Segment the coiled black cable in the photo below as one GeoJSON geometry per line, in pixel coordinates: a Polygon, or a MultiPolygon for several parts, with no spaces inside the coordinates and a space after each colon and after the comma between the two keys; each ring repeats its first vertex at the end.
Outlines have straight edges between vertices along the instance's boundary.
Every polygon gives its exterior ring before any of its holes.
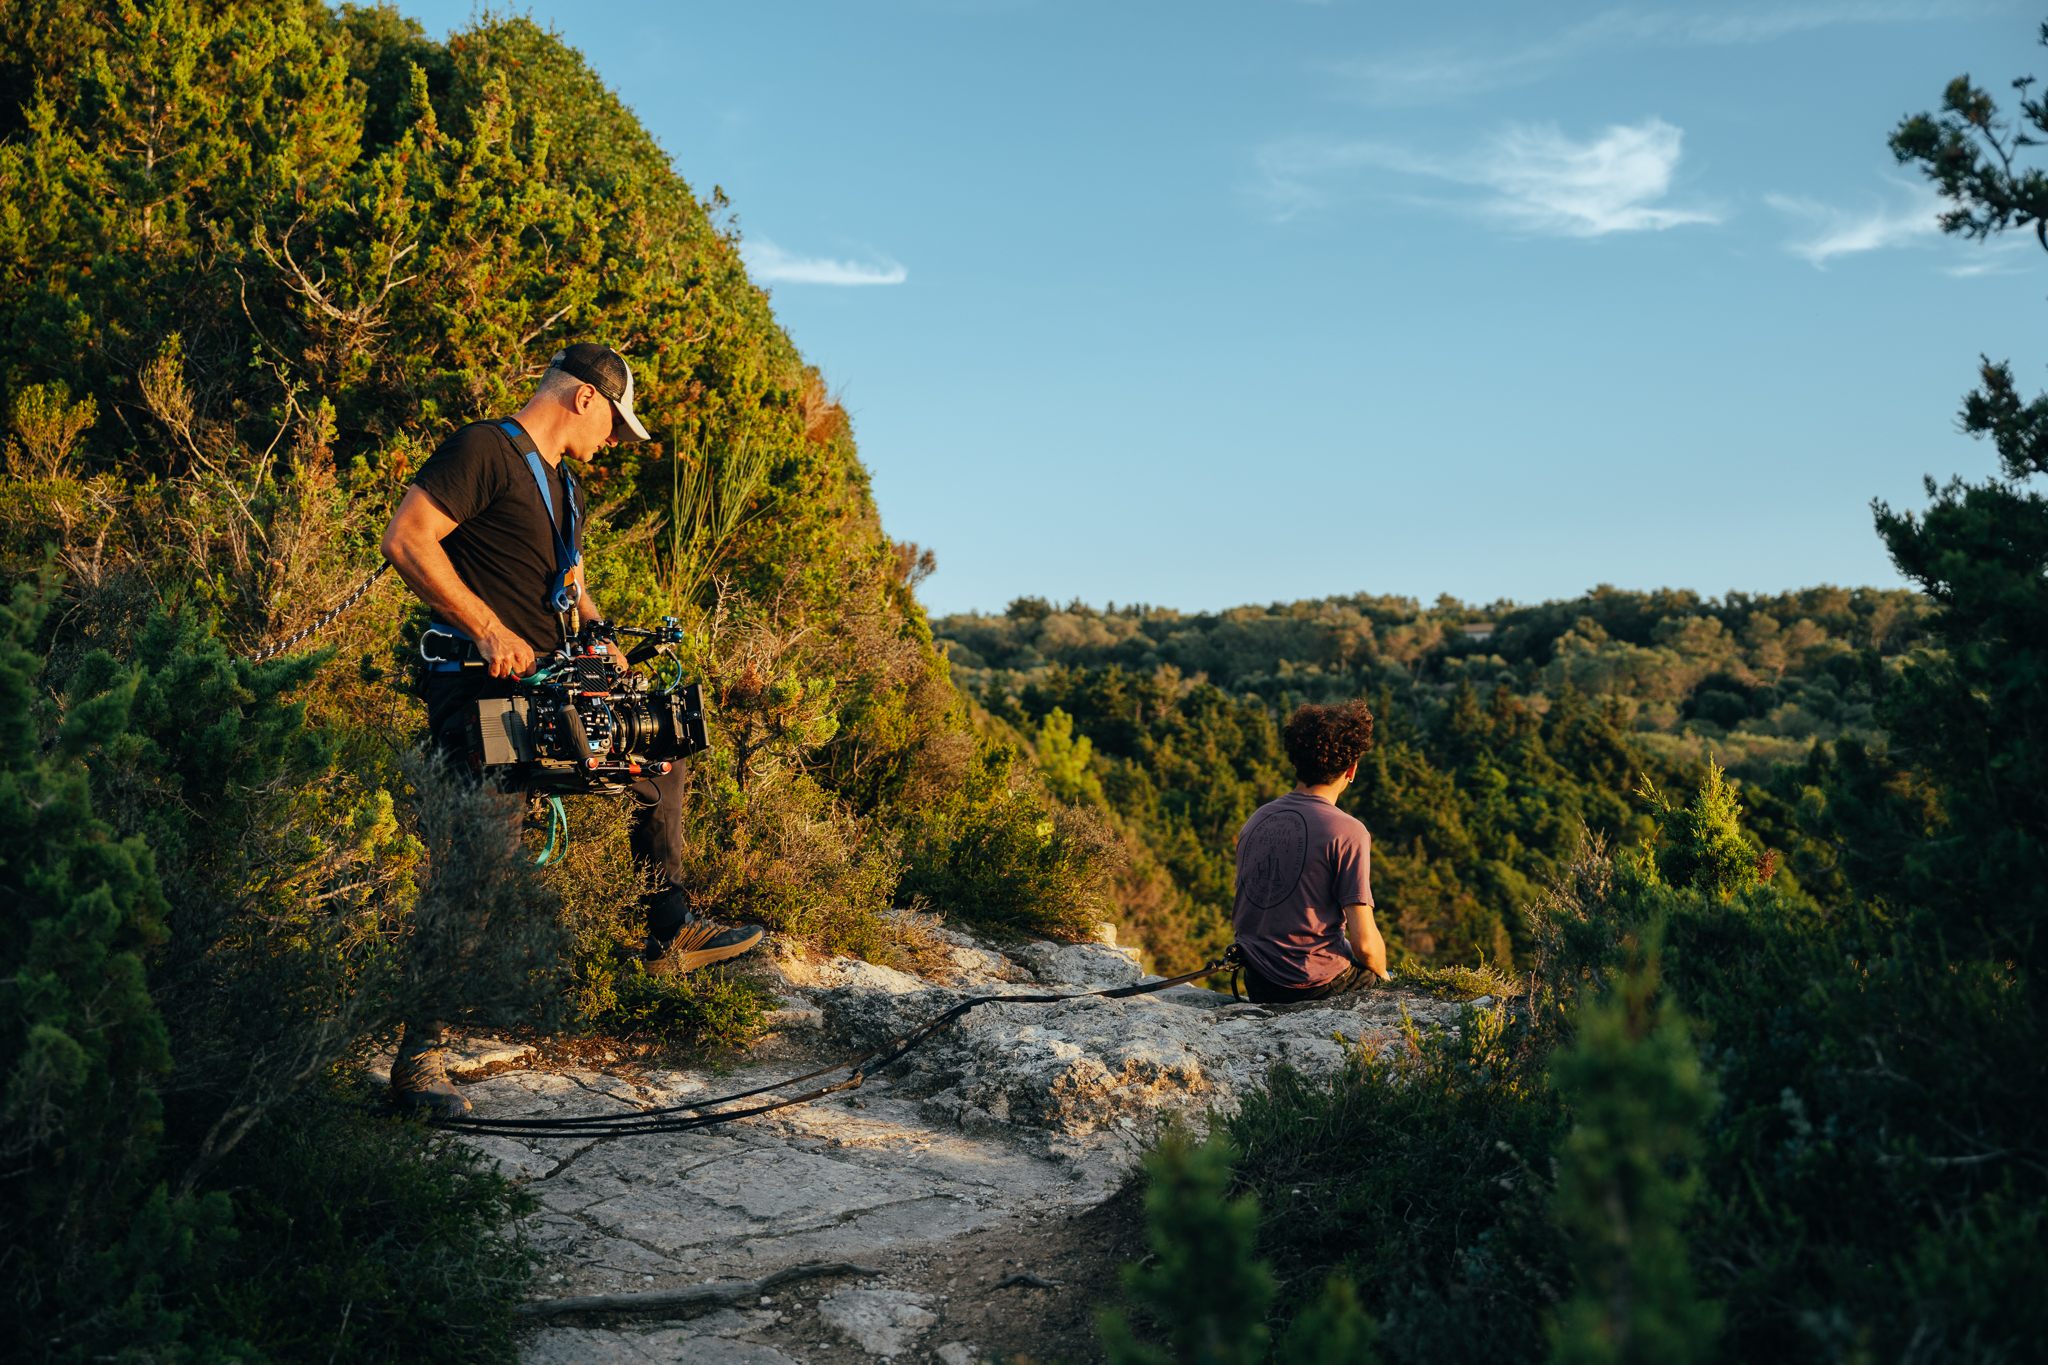
{"type": "Polygon", "coordinates": [[[434,1121],[434,1127],[453,1132],[511,1137],[544,1138],[612,1137],[641,1134],[686,1132],[778,1110],[861,1087],[868,1073],[888,1066],[973,1009],[984,1004],[1046,1004],[1093,998],[1119,999],[1154,993],[1231,967],[1237,950],[1234,945],[1224,956],[1190,972],[1155,982],[1075,994],[982,996],[965,1000],[878,1048],[820,1070],[737,1093],[703,1101],[608,1116],[550,1119],[453,1118],[434,1121]],[[849,1070],[852,1074],[843,1081],[788,1098],[742,1110],[708,1113],[702,1111],[783,1089],[788,1086],[849,1070]]]}

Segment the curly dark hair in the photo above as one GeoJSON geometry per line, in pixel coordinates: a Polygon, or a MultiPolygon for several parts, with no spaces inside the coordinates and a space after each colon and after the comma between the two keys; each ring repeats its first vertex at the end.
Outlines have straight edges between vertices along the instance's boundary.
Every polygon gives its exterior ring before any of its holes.
{"type": "Polygon", "coordinates": [[[1354,701],[1335,705],[1304,704],[1297,709],[1284,727],[1283,742],[1301,783],[1318,786],[1339,776],[1372,747],[1374,720],[1364,701],[1354,701]]]}

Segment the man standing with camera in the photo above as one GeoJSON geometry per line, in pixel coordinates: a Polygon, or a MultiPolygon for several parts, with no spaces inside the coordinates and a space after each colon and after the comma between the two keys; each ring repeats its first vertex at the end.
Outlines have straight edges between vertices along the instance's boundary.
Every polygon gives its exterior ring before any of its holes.
{"type": "MultiPolygon", "coordinates": [[[[419,470],[383,534],[382,553],[431,609],[435,631],[462,640],[460,657],[429,665],[425,686],[430,742],[452,763],[471,772],[469,730],[479,700],[506,697],[581,625],[603,622],[603,612],[584,587],[581,541],[586,509],[563,456],[586,462],[614,442],[646,441],[650,435],[633,412],[633,375],[625,359],[608,346],[581,342],[557,353],[527,404],[509,419],[469,423],[445,440],[419,470]]],[[[756,945],[765,933],[759,926],[724,927],[694,917],[679,886],[685,873],[681,820],[687,773],[680,762],[661,776],[643,776],[629,789],[638,806],[630,840],[634,859],[655,869],[662,888],[645,899],[647,960],[674,952],[674,965],[684,970],[735,956],[756,945]]],[[[402,1106],[452,1118],[471,1108],[447,1078],[442,1025],[408,1022],[391,1077],[392,1098],[402,1106]]]]}

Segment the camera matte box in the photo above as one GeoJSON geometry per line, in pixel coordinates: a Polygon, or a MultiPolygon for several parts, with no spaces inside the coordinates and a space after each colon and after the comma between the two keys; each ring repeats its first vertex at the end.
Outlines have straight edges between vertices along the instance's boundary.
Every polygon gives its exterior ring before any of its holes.
{"type": "Polygon", "coordinates": [[[529,762],[534,760],[534,748],[528,727],[529,703],[525,697],[480,700],[477,704],[477,730],[483,766],[487,768],[529,762]]]}
{"type": "Polygon", "coordinates": [[[690,683],[672,694],[677,738],[684,758],[708,749],[708,736],[703,707],[701,684],[690,683]]]}

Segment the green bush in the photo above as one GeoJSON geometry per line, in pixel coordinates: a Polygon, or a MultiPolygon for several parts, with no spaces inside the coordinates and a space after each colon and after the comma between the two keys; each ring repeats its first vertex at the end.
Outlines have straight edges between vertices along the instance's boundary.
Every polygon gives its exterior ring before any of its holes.
{"type": "MultiPolygon", "coordinates": [[[[171,1068],[170,1031],[146,988],[144,957],[165,939],[164,906],[152,852],[141,837],[122,838],[94,814],[82,749],[123,728],[131,687],[74,710],[49,753],[42,746],[52,717],[35,687],[42,660],[28,650],[54,595],[54,579],[40,585],[18,584],[0,612],[0,956],[0,1056],[7,1059],[4,1107],[0,1107],[0,1235],[6,1247],[4,1331],[22,1358],[42,1358],[52,1324],[63,1323],[75,1339],[98,1343],[124,1331],[176,1335],[176,1325],[124,1310],[122,1276],[158,1259],[149,1237],[129,1235],[129,1216],[154,1179],[162,1124],[161,1088],[171,1068]]],[[[160,1189],[154,1205],[166,1220],[194,1218],[217,1224],[219,1208],[168,1207],[160,1189]]]]}
{"type": "Polygon", "coordinates": [[[757,983],[722,969],[710,968],[684,974],[649,971],[636,965],[619,983],[615,1006],[592,1021],[607,1032],[668,1047],[742,1047],[758,1032],[763,1014],[778,1003],[769,991],[757,983]]]}
{"type": "Polygon", "coordinates": [[[475,1150],[373,1112],[377,1097],[362,1087],[331,1078],[307,1092],[288,1121],[263,1124],[223,1163],[216,1178],[237,1191],[235,1233],[203,1276],[182,1283],[194,1331],[244,1343],[278,1361],[429,1362],[512,1361],[513,1306],[530,1296],[535,1254],[506,1226],[536,1207],[534,1200],[475,1150]]]}
{"type": "Polygon", "coordinates": [[[1265,1358],[1268,1333],[1265,1318],[1276,1289],[1269,1268],[1255,1260],[1259,1215],[1257,1202],[1249,1196],[1226,1202],[1233,1152],[1223,1141],[1196,1145],[1183,1129],[1173,1128],[1147,1158],[1148,1185],[1145,1200],[1153,1263],[1126,1266],[1122,1279],[1131,1298],[1148,1308],[1171,1345],[1171,1353],[1142,1345],[1133,1338],[1121,1314],[1107,1310],[1098,1322],[1111,1365],[1167,1365],[1178,1360],[1208,1365],[1256,1365],[1265,1358]]]}
{"type": "Polygon", "coordinates": [[[876,961],[891,961],[899,944],[889,895],[899,873],[891,837],[876,821],[858,818],[806,775],[794,773],[781,782],[744,791],[727,783],[705,782],[693,802],[691,829],[698,850],[684,888],[699,911],[728,919],[756,922],[824,953],[849,953],[876,961]]]}
{"type": "Polygon", "coordinates": [[[1256,1198],[1262,1211],[1261,1240],[1282,1280],[1281,1318],[1306,1313],[1332,1273],[1349,1280],[1363,1309],[1381,1322],[1378,1350],[1394,1361],[1531,1360],[1539,1356],[1540,1323],[1565,1275],[1565,1242],[1547,1216],[1548,1161],[1568,1123],[1564,1105],[1543,1080],[1544,1049],[1503,1009],[1464,1012],[1458,1036],[1410,1034],[1408,1051],[1386,1060],[1355,1053],[1340,1074],[1320,1083],[1280,1068],[1221,1125],[1241,1153],[1236,1186],[1256,1198]]]}
{"type": "Polygon", "coordinates": [[[1499,999],[1520,993],[1523,983],[1506,974],[1497,966],[1481,961],[1477,966],[1449,965],[1440,966],[1412,959],[1402,964],[1399,974],[1400,985],[1443,999],[1461,1000],[1489,996],[1499,999]]]}
{"type": "MultiPolygon", "coordinates": [[[[1569,1237],[1577,1290],[1552,1326],[1553,1359],[1564,1365],[1649,1364],[1712,1360],[1722,1311],[1696,1297],[1683,1225],[1698,1191],[1699,1130],[1717,1103],[1713,1080],[1703,1072],[1686,1025],[1666,999],[1659,1000],[1654,938],[1638,963],[1616,978],[1604,997],[1580,1016],[1575,1043],[1551,1058],[1551,1078],[1575,1119],[1559,1150],[1553,1215],[1569,1237]]],[[[1701,864],[1699,876],[1719,879],[1713,864],[1701,864]]]]}
{"type": "Polygon", "coordinates": [[[899,904],[925,903],[948,917],[1001,932],[1080,941],[1091,936],[1095,926],[1116,921],[1108,896],[1109,880],[1122,863],[1123,851],[1112,831],[1088,811],[1060,804],[1017,770],[1017,754],[1009,745],[983,742],[964,787],[919,813],[903,844],[904,871],[895,891],[899,904]]]}
{"type": "MultiPolygon", "coordinates": [[[[1170,1127],[1145,1160],[1148,1237],[1154,1252],[1146,1263],[1124,1267],[1124,1289],[1168,1343],[1164,1349],[1140,1341],[1121,1312],[1111,1309],[1098,1313],[1098,1327],[1111,1365],[1255,1365],[1267,1359],[1271,1331],[1267,1319],[1277,1288],[1269,1267],[1255,1258],[1261,1219],[1257,1200],[1249,1195],[1228,1199],[1234,1153],[1225,1139],[1196,1144],[1184,1128],[1170,1127]]],[[[1374,1325],[1361,1309],[1349,1279],[1339,1274],[1328,1277],[1320,1292],[1282,1336],[1277,1355],[1287,1365],[1372,1365],[1374,1325]]]]}

